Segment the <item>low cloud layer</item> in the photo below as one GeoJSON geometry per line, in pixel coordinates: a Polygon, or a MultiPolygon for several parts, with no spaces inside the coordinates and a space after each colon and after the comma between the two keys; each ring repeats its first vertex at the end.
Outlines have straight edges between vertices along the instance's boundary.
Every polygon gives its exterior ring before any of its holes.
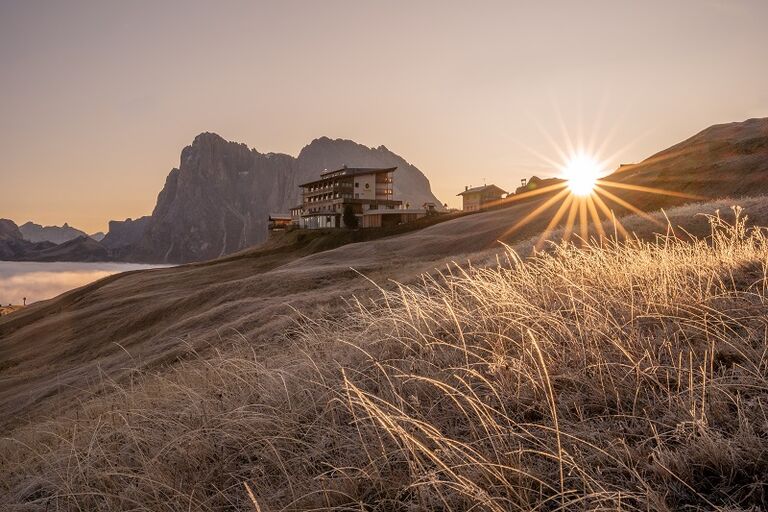
{"type": "Polygon", "coordinates": [[[64,292],[87,284],[113,274],[126,271],[153,267],[144,265],[122,264],[61,263],[0,262],[0,304],[21,304],[25,296],[28,303],[52,298],[64,292]]]}

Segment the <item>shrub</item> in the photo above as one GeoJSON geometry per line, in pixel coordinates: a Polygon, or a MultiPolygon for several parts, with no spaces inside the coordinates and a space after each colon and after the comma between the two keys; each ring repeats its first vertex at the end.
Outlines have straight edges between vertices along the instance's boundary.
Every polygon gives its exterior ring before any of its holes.
{"type": "Polygon", "coordinates": [[[359,224],[358,219],[353,210],[352,206],[348,204],[344,208],[342,219],[345,226],[349,229],[357,229],[359,224]]]}

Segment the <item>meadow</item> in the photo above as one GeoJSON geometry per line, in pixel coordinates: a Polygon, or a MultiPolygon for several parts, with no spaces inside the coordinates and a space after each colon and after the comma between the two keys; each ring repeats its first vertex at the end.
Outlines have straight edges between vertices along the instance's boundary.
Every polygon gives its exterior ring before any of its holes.
{"type": "Polygon", "coordinates": [[[108,383],[108,389],[67,414],[18,430],[0,443],[0,489],[10,510],[518,510],[763,510],[768,503],[768,417],[768,362],[765,339],[768,328],[768,236],[739,209],[709,216],[710,234],[700,237],[672,227],[653,238],[549,244],[533,257],[521,258],[512,246],[479,264],[449,265],[407,284],[381,284],[372,296],[348,298],[345,305],[320,316],[301,316],[279,341],[285,349],[265,359],[257,346],[244,340],[203,356],[190,351],[185,359],[164,372],[135,372],[125,381],[108,383]]]}

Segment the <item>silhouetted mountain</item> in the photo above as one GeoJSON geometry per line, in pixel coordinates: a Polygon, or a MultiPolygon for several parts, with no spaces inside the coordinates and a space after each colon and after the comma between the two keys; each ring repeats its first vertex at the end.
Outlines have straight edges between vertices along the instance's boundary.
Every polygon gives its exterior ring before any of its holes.
{"type": "Polygon", "coordinates": [[[19,227],[19,228],[25,240],[32,242],[42,242],[46,241],[59,244],[69,241],[82,236],[89,236],[84,232],[70,226],[66,223],[61,226],[44,226],[29,221],[19,227]]]}
{"type": "Polygon", "coordinates": [[[101,242],[105,237],[106,236],[104,232],[98,231],[100,232],[93,233],[89,235],[88,236],[92,239],[98,242],[101,242]]]}
{"type": "Polygon", "coordinates": [[[300,200],[300,184],[315,178],[326,168],[339,168],[344,165],[398,167],[395,173],[395,198],[415,204],[440,201],[431,193],[428,180],[418,169],[382,146],[374,149],[347,140],[323,138],[317,139],[303,149],[297,157],[274,153],[263,154],[240,143],[230,142],[213,133],[204,133],[197,136],[192,144],[182,151],[179,168],[171,171],[140,241],[129,250],[126,257],[134,261],[181,262],[205,260],[225,255],[259,243],[267,238],[267,216],[272,212],[286,212],[300,200]]]}

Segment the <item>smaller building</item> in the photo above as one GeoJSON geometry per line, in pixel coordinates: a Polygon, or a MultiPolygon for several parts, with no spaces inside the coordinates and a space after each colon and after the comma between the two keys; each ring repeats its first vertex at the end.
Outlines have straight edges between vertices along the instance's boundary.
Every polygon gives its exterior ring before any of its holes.
{"type": "Polygon", "coordinates": [[[280,214],[274,213],[269,215],[268,222],[268,229],[272,231],[281,231],[285,230],[293,225],[293,220],[292,215],[288,214],[280,214]]]}
{"type": "Polygon", "coordinates": [[[468,185],[463,192],[456,195],[462,196],[463,202],[462,211],[478,211],[482,209],[500,204],[502,200],[508,193],[496,185],[491,184],[478,187],[470,188],[468,185]]]}

